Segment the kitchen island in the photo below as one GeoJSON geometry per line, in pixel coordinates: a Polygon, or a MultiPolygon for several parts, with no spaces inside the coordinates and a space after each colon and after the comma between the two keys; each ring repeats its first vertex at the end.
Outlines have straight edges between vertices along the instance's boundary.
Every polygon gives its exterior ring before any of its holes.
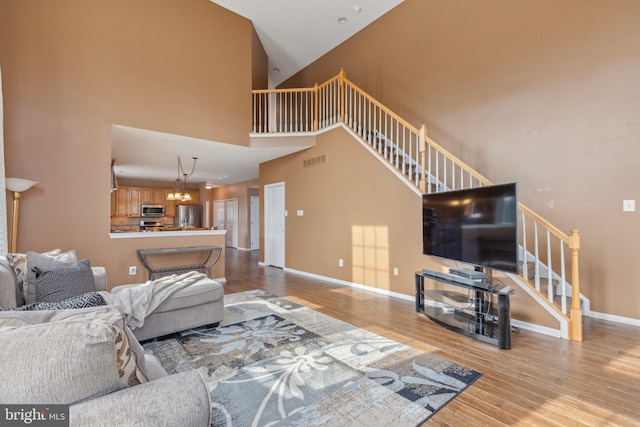
{"type": "MultiPolygon", "coordinates": [[[[210,273],[212,278],[225,284],[225,256],[226,230],[181,230],[171,231],[119,232],[109,232],[109,237],[115,247],[117,254],[117,265],[109,266],[107,272],[109,289],[122,284],[142,283],[148,280],[147,269],[140,261],[138,257],[138,250],[148,250],[168,248],[186,248],[191,247],[214,246],[223,248],[218,261],[213,265],[210,273]],[[131,275],[130,271],[135,271],[131,275]]],[[[151,260],[157,266],[164,268],[170,268],[175,266],[194,265],[200,264],[204,261],[198,258],[202,254],[192,253],[179,253],[165,259],[151,260]]]]}

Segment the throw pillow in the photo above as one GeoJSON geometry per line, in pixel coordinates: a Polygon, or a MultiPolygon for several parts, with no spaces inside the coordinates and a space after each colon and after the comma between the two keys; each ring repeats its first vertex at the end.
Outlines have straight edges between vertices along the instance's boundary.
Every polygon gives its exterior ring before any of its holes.
{"type": "Polygon", "coordinates": [[[65,266],[77,261],[75,250],[63,253],[57,250],[42,254],[34,252],[28,252],[26,255],[26,261],[23,286],[24,300],[26,304],[32,304],[36,302],[35,287],[35,273],[32,271],[33,267],[46,268],[61,266],[65,266]]]}
{"type": "MultiPolygon", "coordinates": [[[[8,262],[15,276],[16,282],[16,302],[19,307],[25,303],[24,295],[25,293],[24,286],[24,281],[27,269],[26,262],[26,254],[18,253],[8,253],[6,256],[8,262]]],[[[43,253],[42,255],[54,257],[60,254],[60,249],[56,249],[43,253]]]]}
{"type": "Polygon", "coordinates": [[[35,291],[37,303],[42,302],[57,302],[89,292],[95,291],[95,282],[91,268],[88,260],[82,260],[68,266],[59,266],[46,268],[34,267],[32,269],[36,276],[35,291]]]}
{"type": "Polygon", "coordinates": [[[76,309],[106,305],[107,304],[103,297],[97,292],[89,292],[57,302],[42,302],[24,305],[9,309],[7,310],[22,311],[47,310],[57,310],[76,309]]]}

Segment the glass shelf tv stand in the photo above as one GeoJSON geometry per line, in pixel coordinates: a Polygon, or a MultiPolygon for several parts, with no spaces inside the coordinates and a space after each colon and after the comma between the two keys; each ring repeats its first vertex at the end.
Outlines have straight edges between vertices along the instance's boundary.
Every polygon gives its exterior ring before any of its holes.
{"type": "Polygon", "coordinates": [[[483,282],[476,285],[466,282],[456,280],[429,270],[424,270],[415,273],[415,284],[416,288],[415,301],[416,312],[422,313],[428,318],[448,329],[485,342],[497,345],[502,349],[507,349],[511,348],[510,325],[510,305],[509,298],[513,291],[512,287],[501,285],[491,286],[483,282]]]}

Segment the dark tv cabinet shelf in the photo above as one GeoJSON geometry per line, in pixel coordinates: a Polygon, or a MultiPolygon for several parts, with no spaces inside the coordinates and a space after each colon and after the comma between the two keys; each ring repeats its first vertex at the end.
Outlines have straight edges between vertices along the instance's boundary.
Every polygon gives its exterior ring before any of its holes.
{"type": "Polygon", "coordinates": [[[493,286],[488,286],[484,283],[480,283],[476,286],[465,282],[447,278],[440,274],[427,270],[415,272],[415,310],[433,321],[448,329],[485,342],[497,345],[502,349],[507,349],[511,348],[510,325],[510,305],[509,298],[513,291],[510,287],[501,285],[493,286]],[[425,288],[425,282],[432,286],[425,288]]]}

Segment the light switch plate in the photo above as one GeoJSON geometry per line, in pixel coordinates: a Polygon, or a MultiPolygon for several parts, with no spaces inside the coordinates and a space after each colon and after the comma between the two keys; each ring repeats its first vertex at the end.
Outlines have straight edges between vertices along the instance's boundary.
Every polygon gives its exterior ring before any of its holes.
{"type": "Polygon", "coordinates": [[[635,212],[635,200],[623,200],[623,211],[626,212],[635,212]]]}

